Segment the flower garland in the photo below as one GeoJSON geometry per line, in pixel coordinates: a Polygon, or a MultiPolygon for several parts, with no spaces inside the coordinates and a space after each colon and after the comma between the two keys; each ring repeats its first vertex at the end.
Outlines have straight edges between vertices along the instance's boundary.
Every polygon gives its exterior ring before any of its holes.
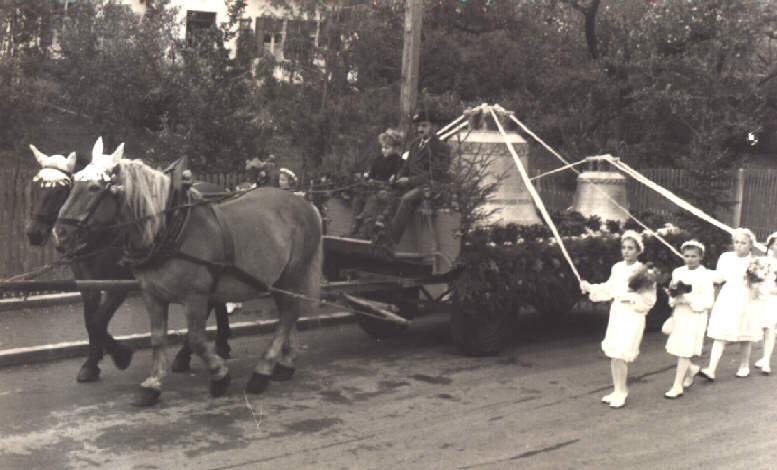
{"type": "MultiPolygon", "coordinates": [[[[555,240],[544,225],[521,226],[509,224],[505,226],[480,227],[465,234],[460,261],[465,267],[462,274],[453,284],[454,300],[471,310],[516,312],[519,307],[529,306],[548,314],[565,314],[582,298],[577,280],[562,257],[555,240]]],[[[572,211],[558,211],[551,214],[575,265],[584,279],[594,283],[603,282],[608,279],[612,265],[620,260],[620,233],[631,226],[613,221],[602,222],[598,217],[586,217],[572,211]]],[[[645,249],[639,259],[646,263],[645,270],[635,282],[636,289],[655,282],[665,287],[673,270],[683,262],[656,238],[645,233],[645,249]]],[[[691,237],[690,232],[669,225],[655,231],[676,248],[691,237]]],[[[708,249],[704,261],[709,267],[714,267],[718,256],[728,245],[705,240],[708,249]]],[[[643,216],[639,218],[658,224],[663,221],[657,216],[643,216]]]]}

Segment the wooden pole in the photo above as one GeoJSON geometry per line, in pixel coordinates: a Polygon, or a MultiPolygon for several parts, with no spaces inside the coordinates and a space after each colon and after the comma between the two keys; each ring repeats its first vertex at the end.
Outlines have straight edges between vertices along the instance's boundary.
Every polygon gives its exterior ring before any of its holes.
{"type": "Polygon", "coordinates": [[[423,4],[423,0],[408,0],[406,3],[405,14],[403,48],[401,76],[401,108],[400,125],[402,129],[406,130],[413,112],[417,99],[419,71],[423,4]]]}
{"type": "Polygon", "coordinates": [[[736,228],[741,226],[744,194],[744,169],[737,169],[734,191],[734,207],[732,221],[732,226],[736,228]]]}

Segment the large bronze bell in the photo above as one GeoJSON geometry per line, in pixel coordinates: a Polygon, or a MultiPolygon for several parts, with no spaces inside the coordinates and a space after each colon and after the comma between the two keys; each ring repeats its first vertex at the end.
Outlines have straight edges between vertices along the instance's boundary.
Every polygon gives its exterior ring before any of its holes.
{"type": "Polygon", "coordinates": [[[587,217],[594,215],[599,216],[603,222],[610,220],[622,222],[626,221],[628,216],[624,209],[628,210],[629,206],[627,195],[626,177],[614,168],[608,162],[601,160],[594,160],[588,164],[589,168],[579,174],[577,181],[577,186],[572,209],[587,217]]]}
{"type": "MultiPolygon", "coordinates": [[[[460,144],[461,158],[471,161],[487,159],[491,162],[485,183],[490,183],[496,180],[499,175],[506,175],[501,184],[491,196],[483,209],[487,211],[496,210],[492,216],[483,223],[504,225],[510,223],[515,223],[521,225],[529,225],[542,223],[537,214],[535,205],[522,179],[511,154],[500,132],[495,129],[489,129],[484,123],[492,120],[488,117],[482,120],[480,126],[472,126],[472,130],[466,130],[460,133],[461,140],[460,144]]],[[[528,165],[529,145],[518,132],[506,132],[508,139],[516,151],[524,167],[528,171],[528,165]]],[[[454,137],[448,141],[454,145],[458,140],[454,137]]]]}

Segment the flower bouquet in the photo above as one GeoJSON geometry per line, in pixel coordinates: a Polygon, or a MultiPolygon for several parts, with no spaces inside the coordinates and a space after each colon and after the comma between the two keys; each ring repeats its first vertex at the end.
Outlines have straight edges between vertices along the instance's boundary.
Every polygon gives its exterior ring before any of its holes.
{"type": "Polygon", "coordinates": [[[640,291],[640,290],[652,287],[657,282],[657,273],[653,263],[645,263],[636,272],[631,275],[628,281],[628,288],[633,291],[640,291]]]}
{"type": "Polygon", "coordinates": [[[767,278],[769,266],[765,259],[758,257],[753,259],[752,259],[748,266],[746,273],[746,278],[749,285],[762,282],[767,278]]]}
{"type": "Polygon", "coordinates": [[[676,281],[678,282],[671,283],[667,291],[668,295],[671,297],[675,297],[692,292],[692,285],[685,283],[681,281],[676,281]]]}

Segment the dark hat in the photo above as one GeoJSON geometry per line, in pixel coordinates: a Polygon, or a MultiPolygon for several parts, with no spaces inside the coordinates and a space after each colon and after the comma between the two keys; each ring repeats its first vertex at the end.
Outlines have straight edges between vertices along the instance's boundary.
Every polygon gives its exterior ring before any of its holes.
{"type": "Polygon", "coordinates": [[[411,121],[415,124],[422,122],[427,121],[434,124],[441,124],[443,120],[442,117],[438,111],[429,107],[422,107],[414,114],[411,121]]]}

